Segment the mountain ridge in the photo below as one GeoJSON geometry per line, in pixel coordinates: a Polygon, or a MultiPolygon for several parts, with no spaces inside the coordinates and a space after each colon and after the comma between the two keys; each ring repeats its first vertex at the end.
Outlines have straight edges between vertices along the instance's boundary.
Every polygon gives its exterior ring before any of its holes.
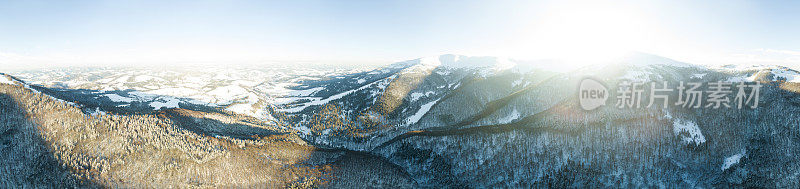
{"type": "MultiPolygon", "coordinates": [[[[556,186],[636,187],[738,187],[761,186],[788,187],[800,185],[795,179],[800,166],[778,167],[800,161],[790,154],[800,153],[800,130],[793,115],[800,115],[800,98],[789,78],[771,75],[775,70],[796,73],[779,67],[750,70],[711,69],[677,63],[672,60],[645,56],[621,62],[564,72],[556,72],[534,68],[523,72],[513,68],[495,69],[496,58],[471,58],[448,54],[435,60],[414,59],[412,64],[395,64],[373,70],[332,72],[315,70],[287,77],[277,77],[281,82],[265,81],[256,88],[279,92],[273,96],[259,96],[269,117],[257,117],[226,110],[226,107],[178,102],[177,106],[155,109],[145,102],[128,102],[123,106],[108,98],[131,98],[126,92],[55,88],[33,85],[27,89],[23,86],[0,84],[15,99],[23,99],[15,89],[39,91],[55,100],[77,101],[72,114],[100,120],[142,116],[190,135],[201,141],[218,141],[211,145],[204,144],[197,147],[232,146],[228,149],[248,148],[252,145],[301,153],[303,149],[325,153],[310,153],[311,167],[304,163],[292,163],[319,175],[308,175],[309,179],[274,181],[275,185],[309,184],[313,186],[336,186],[346,180],[329,177],[323,173],[354,174],[346,170],[313,167],[317,165],[337,165],[333,159],[355,161],[352,157],[375,158],[376,162],[365,166],[392,167],[390,176],[373,178],[390,183],[405,183],[411,187],[477,187],[496,186],[517,187],[556,186]],[[754,77],[743,82],[760,82],[763,86],[759,108],[713,110],[658,105],[640,108],[619,108],[609,105],[588,112],[579,108],[577,84],[588,75],[612,87],[630,81],[706,82],[734,81],[738,78],[754,77]],[[323,74],[313,79],[293,79],[313,72],[342,73],[346,74],[323,74]],[[285,108],[304,107],[297,111],[280,111],[285,108]]],[[[226,84],[208,87],[227,86],[238,76],[224,75],[226,84]]],[[[54,123],[45,121],[43,126],[57,128],[54,123]]],[[[266,69],[254,72],[273,73],[278,71],[266,69]]],[[[45,106],[30,102],[26,107],[45,106]]],[[[137,81],[128,77],[123,84],[137,81]]],[[[105,170],[96,166],[85,170],[105,170]]],[[[54,115],[38,113],[48,119],[54,115]]],[[[126,75],[111,78],[121,81],[126,75]]],[[[271,163],[274,158],[258,160],[271,163]]],[[[10,76],[1,74],[13,84],[10,76]]],[[[678,99],[674,93],[668,99],[678,99]]],[[[130,123],[127,128],[139,128],[130,123]]],[[[264,152],[243,150],[256,154],[264,152]]],[[[157,96],[165,99],[180,98],[157,96]]]]}

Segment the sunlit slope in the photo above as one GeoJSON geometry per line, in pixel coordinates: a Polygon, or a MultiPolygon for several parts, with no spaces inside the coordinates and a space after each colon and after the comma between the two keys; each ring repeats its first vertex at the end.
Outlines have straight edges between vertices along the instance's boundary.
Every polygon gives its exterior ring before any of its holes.
{"type": "Polygon", "coordinates": [[[0,84],[0,104],[4,110],[2,114],[3,146],[3,180],[8,186],[31,185],[55,185],[60,187],[82,185],[95,185],[109,187],[213,187],[236,186],[281,187],[291,186],[306,187],[321,187],[329,185],[357,187],[378,186],[385,184],[396,186],[408,186],[414,183],[405,178],[401,170],[394,169],[379,158],[369,161],[367,165],[356,165],[351,163],[356,152],[321,150],[307,144],[296,135],[276,129],[257,127],[242,122],[233,117],[174,109],[164,115],[147,114],[133,115],[98,114],[88,115],[75,106],[30,88],[22,82],[9,79],[10,83],[0,84]],[[364,175],[367,169],[382,170],[379,175],[364,175]],[[351,182],[352,178],[375,180],[369,183],[351,182]],[[215,135],[207,134],[215,130],[226,130],[215,135]],[[35,164],[25,163],[30,160],[41,161],[35,164]],[[180,121],[195,120],[191,124],[180,121]],[[20,151],[11,151],[14,149],[27,149],[20,151]]]}
{"type": "MultiPolygon", "coordinates": [[[[364,114],[372,109],[350,109],[351,104],[365,103],[367,108],[377,98],[346,98],[326,103],[323,110],[306,114],[312,117],[308,139],[323,146],[369,151],[382,155],[405,169],[422,185],[440,185],[481,187],[490,186],[597,186],[601,187],[628,186],[638,187],[655,186],[678,187],[767,186],[783,187],[795,186],[800,167],[796,166],[798,149],[796,145],[800,140],[798,121],[797,94],[785,88],[790,82],[779,79],[743,81],[763,81],[759,108],[730,109],[687,108],[671,104],[664,106],[659,103],[647,109],[648,99],[643,99],[641,108],[617,108],[613,92],[604,107],[591,111],[581,110],[577,100],[577,87],[580,80],[587,77],[602,81],[612,92],[621,82],[668,82],[674,87],[680,82],[737,82],[763,70],[706,68],[650,55],[638,54],[615,62],[593,66],[565,73],[557,73],[541,70],[485,72],[486,68],[436,66],[422,82],[391,80],[387,86],[407,84],[413,87],[392,113],[352,116],[352,112],[364,114]],[[320,112],[331,116],[319,116],[320,112]]],[[[671,93],[669,103],[674,103],[678,93],[671,93]]],[[[401,76],[386,76],[391,79],[401,76]]]]}
{"type": "MultiPolygon", "coordinates": [[[[473,57],[457,55],[444,55],[401,62],[377,69],[321,78],[305,78],[285,87],[285,93],[268,96],[271,100],[264,112],[270,113],[267,119],[229,110],[225,107],[180,103],[179,107],[156,110],[147,104],[119,107],[96,95],[123,94],[118,91],[88,91],[31,87],[45,93],[68,99],[79,99],[80,113],[93,119],[122,112],[127,117],[161,121],[179,131],[199,136],[197,140],[216,142],[200,146],[224,146],[230,141],[237,146],[221,148],[224,153],[242,152],[246,154],[236,157],[246,161],[283,161],[302,159],[282,164],[305,172],[296,177],[280,171],[266,175],[287,179],[268,183],[280,186],[304,183],[316,186],[364,186],[352,178],[372,180],[370,184],[389,186],[415,182],[418,186],[483,187],[532,187],[551,186],[574,187],[590,186],[603,187],[793,187],[798,185],[800,129],[798,120],[800,97],[797,93],[796,71],[781,66],[719,67],[703,67],[647,54],[634,54],[627,57],[570,71],[549,70],[546,66],[495,57],[473,57]],[[757,82],[762,85],[758,108],[693,108],[676,105],[677,91],[670,92],[668,106],[657,103],[647,108],[650,81],[659,84],[666,81],[675,89],[679,82],[699,82],[707,84],[702,91],[712,82],[757,82]],[[585,78],[593,78],[610,90],[605,106],[589,111],[579,108],[578,85],[585,78]],[[632,82],[648,83],[640,108],[617,108],[618,85],[632,82]],[[275,151],[285,151],[293,155],[260,157],[275,151]]],[[[203,161],[215,163],[233,161],[225,156],[203,161]]]]}

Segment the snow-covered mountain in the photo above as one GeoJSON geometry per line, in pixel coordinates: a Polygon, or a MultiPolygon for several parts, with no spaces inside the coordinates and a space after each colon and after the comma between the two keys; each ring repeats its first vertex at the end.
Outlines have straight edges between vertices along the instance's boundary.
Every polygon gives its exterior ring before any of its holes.
{"type": "Polygon", "coordinates": [[[652,55],[636,53],[620,59],[567,72],[548,69],[546,64],[494,57],[478,57],[448,54],[405,61],[373,69],[314,68],[228,68],[173,70],[132,69],[128,68],[22,72],[11,74],[31,84],[31,88],[82,107],[86,113],[107,112],[114,114],[149,112],[155,114],[177,109],[252,117],[265,122],[259,127],[284,129],[297,135],[310,145],[323,149],[362,153],[391,162],[412,178],[417,186],[482,187],[534,187],[538,186],[595,187],[798,187],[800,141],[800,97],[799,72],[780,66],[741,66],[709,67],[694,65],[652,55]],[[612,98],[618,95],[616,87],[633,82],[668,82],[676,86],[679,82],[712,82],[749,83],[758,82],[762,85],[758,107],[717,109],[673,106],[678,98],[677,93],[668,95],[668,107],[657,103],[652,107],[616,108],[612,99],[607,105],[591,111],[582,110],[578,104],[578,85],[585,78],[597,79],[610,89],[612,98]]]}
{"type": "MultiPolygon", "coordinates": [[[[740,185],[746,186],[758,183],[779,186],[798,185],[792,181],[799,168],[795,166],[771,178],[782,182],[750,181],[746,179],[767,179],[747,173],[779,169],[780,165],[752,152],[774,153],[773,149],[792,149],[790,153],[797,153],[795,142],[798,122],[792,115],[798,115],[800,110],[794,104],[798,95],[784,87],[787,80],[751,80],[765,83],[760,104],[781,104],[780,110],[769,108],[765,105],[755,109],[726,109],[722,110],[694,109],[671,106],[634,109],[618,109],[610,105],[589,113],[577,107],[576,87],[582,78],[593,77],[613,87],[623,82],[716,82],[721,81],[738,82],[737,77],[758,75],[759,71],[713,69],[646,54],[635,54],[608,64],[597,65],[567,73],[561,73],[540,69],[516,69],[513,62],[495,58],[444,55],[437,58],[424,58],[392,65],[381,75],[372,77],[364,84],[343,82],[361,80],[360,76],[345,77],[337,88],[345,92],[312,95],[321,100],[287,104],[287,113],[288,123],[296,123],[311,141],[323,146],[373,152],[381,155],[404,168],[423,184],[479,187],[495,185],[512,186],[528,186],[555,182],[569,186],[637,186],[706,187],[740,185]],[[762,134],[764,129],[784,132],[778,138],[766,137],[762,134]],[[584,179],[564,180],[575,177],[584,179]]],[[[772,154],[782,162],[798,162],[796,158],[782,154],[772,154]]],[[[783,70],[783,77],[794,70],[783,70]]],[[[672,103],[679,97],[671,95],[672,103]]],[[[307,88],[323,87],[311,84],[307,88]]]]}
{"type": "Polygon", "coordinates": [[[91,98],[100,103],[95,103],[103,109],[124,109],[130,107],[137,111],[143,111],[147,109],[157,110],[193,106],[209,106],[264,119],[271,119],[270,105],[274,103],[276,98],[291,94],[301,94],[306,92],[302,90],[293,90],[301,81],[319,80],[355,72],[366,68],[349,68],[317,66],[313,67],[273,65],[269,67],[237,66],[231,67],[198,67],[194,68],[176,67],[103,68],[85,68],[42,70],[20,72],[12,74],[32,84],[51,88],[57,90],[62,90],[75,96],[73,100],[91,98]]]}

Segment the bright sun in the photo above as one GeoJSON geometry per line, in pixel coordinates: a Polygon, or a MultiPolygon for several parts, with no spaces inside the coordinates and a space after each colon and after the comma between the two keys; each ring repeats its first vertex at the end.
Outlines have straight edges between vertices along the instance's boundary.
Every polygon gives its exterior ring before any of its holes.
{"type": "Polygon", "coordinates": [[[655,30],[643,19],[641,14],[624,7],[616,7],[612,5],[604,4],[581,3],[579,4],[555,5],[542,15],[546,15],[543,19],[534,21],[529,27],[521,40],[525,47],[521,48],[529,52],[535,53],[543,57],[553,58],[578,62],[595,62],[618,57],[630,51],[638,50],[644,45],[655,30]]]}

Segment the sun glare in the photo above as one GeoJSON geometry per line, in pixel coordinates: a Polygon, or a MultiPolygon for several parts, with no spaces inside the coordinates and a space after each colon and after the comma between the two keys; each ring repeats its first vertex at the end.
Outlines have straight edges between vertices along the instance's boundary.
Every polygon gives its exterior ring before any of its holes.
{"type": "Polygon", "coordinates": [[[522,38],[524,51],[536,54],[540,57],[558,59],[576,63],[587,62],[595,62],[609,60],[623,55],[628,52],[639,50],[647,41],[648,37],[654,30],[643,19],[643,15],[629,9],[602,4],[584,3],[580,4],[556,5],[543,14],[543,19],[535,21],[531,24],[522,38]]]}

